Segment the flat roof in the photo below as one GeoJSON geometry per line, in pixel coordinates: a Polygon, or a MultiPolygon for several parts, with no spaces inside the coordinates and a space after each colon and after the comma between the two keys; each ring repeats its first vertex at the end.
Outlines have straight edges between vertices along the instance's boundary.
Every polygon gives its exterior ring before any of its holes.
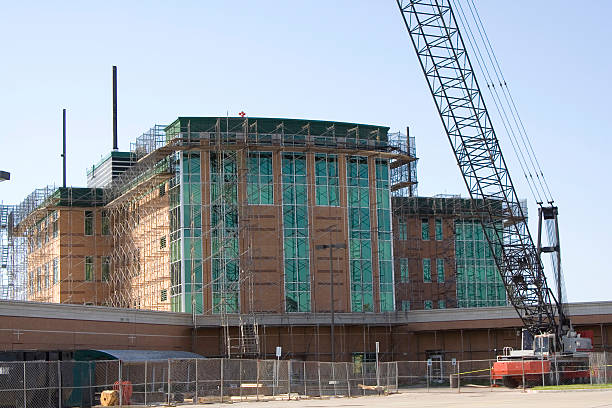
{"type": "Polygon", "coordinates": [[[126,151],[111,150],[109,153],[104,156],[95,164],[90,167],[86,169],[87,177],[91,174],[97,169],[103,165],[104,163],[112,158],[129,158],[134,159],[136,158],[136,154],[132,152],[126,151]]]}
{"type": "MultiPolygon", "coordinates": [[[[338,325],[405,325],[424,330],[501,327],[518,327],[522,325],[514,308],[508,307],[458,308],[387,312],[389,313],[335,313],[335,320],[338,325]]],[[[183,313],[77,305],[3,300],[0,304],[0,316],[96,321],[188,326],[192,326],[192,314],[183,313]]],[[[575,324],[612,323],[612,301],[568,303],[569,313],[575,324]]],[[[328,325],[330,321],[330,313],[302,313],[272,314],[257,314],[258,324],[269,326],[292,326],[328,325]]],[[[222,324],[221,315],[197,315],[197,327],[220,327],[222,324]]],[[[239,325],[239,315],[228,315],[229,324],[235,326],[239,325]]]]}
{"type": "Polygon", "coordinates": [[[309,129],[311,135],[321,135],[376,140],[385,141],[390,127],[357,123],[319,120],[280,118],[246,117],[185,117],[181,116],[165,128],[166,133],[186,132],[188,126],[191,132],[213,132],[218,122],[222,132],[240,132],[246,122],[249,126],[249,131],[255,133],[280,133],[279,129],[283,129],[286,134],[307,134],[309,129]]]}

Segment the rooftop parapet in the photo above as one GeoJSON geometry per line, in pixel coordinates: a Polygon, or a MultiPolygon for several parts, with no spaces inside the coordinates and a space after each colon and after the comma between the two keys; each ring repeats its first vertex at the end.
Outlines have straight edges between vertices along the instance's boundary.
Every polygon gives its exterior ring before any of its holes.
{"type": "Polygon", "coordinates": [[[353,123],[310,120],[274,118],[210,117],[180,117],[165,129],[168,142],[177,138],[189,140],[194,139],[204,139],[226,144],[235,144],[242,143],[258,145],[306,146],[310,145],[319,147],[376,150],[393,150],[388,138],[389,127],[353,123]]]}
{"type": "Polygon", "coordinates": [[[105,205],[103,190],[99,188],[69,187],[63,187],[47,186],[47,187],[36,189],[30,194],[19,204],[15,206],[10,217],[10,228],[17,228],[21,223],[39,210],[51,207],[95,207],[105,205]]]}

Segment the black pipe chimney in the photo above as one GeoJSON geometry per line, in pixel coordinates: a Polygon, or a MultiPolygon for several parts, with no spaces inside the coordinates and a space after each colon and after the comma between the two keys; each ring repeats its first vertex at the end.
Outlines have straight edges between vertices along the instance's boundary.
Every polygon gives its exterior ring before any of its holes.
{"type": "Polygon", "coordinates": [[[63,109],[63,151],[61,157],[62,155],[63,161],[63,186],[65,189],[66,185],[66,109],[63,109]]]}
{"type": "Polygon", "coordinates": [[[112,70],[113,92],[113,150],[118,150],[117,124],[117,67],[113,65],[112,70]]]}

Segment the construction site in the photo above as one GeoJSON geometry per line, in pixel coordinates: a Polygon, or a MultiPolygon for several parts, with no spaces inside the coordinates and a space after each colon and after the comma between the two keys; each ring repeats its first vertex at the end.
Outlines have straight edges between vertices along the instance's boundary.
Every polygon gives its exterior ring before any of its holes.
{"type": "MultiPolygon", "coordinates": [[[[235,116],[179,116],[168,125],[156,125],[131,140],[129,151],[118,149],[117,114],[117,69],[113,67],[113,144],[100,161],[86,168],[87,185],[66,186],[66,112],[63,131],[64,179],[62,185],[37,188],[19,204],[0,205],[0,354],[14,365],[0,363],[0,399],[12,398],[23,385],[23,394],[13,406],[89,406],[102,402],[100,390],[116,387],[118,404],[200,403],[281,395],[286,398],[388,394],[405,387],[443,386],[458,390],[470,383],[512,388],[567,383],[607,384],[612,371],[608,352],[612,346],[612,302],[568,303],[562,275],[557,207],[538,163],[529,184],[538,206],[538,236],[530,233],[527,201],[515,189],[475,77],[487,69],[474,70],[459,30],[468,30],[463,11],[454,15],[455,1],[397,1],[469,195],[418,195],[417,135],[383,125],[290,118],[235,116]],[[26,391],[27,360],[43,361],[35,369],[47,373],[43,384],[26,391]],[[62,378],[72,376],[69,395],[62,391],[62,378]],[[21,382],[13,376],[2,379],[4,372],[23,371],[21,382]],[[550,259],[551,284],[543,271],[550,259]]],[[[518,148],[526,166],[535,163],[527,137],[518,148]]]]}

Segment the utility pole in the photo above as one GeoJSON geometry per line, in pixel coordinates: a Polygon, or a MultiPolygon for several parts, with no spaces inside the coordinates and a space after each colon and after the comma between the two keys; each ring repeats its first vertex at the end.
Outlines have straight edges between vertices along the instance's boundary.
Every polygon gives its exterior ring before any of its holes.
{"type": "Polygon", "coordinates": [[[326,230],[329,232],[330,242],[329,244],[317,245],[314,248],[318,250],[329,249],[329,256],[330,290],[330,326],[331,348],[331,361],[335,363],[335,346],[334,335],[335,325],[334,284],[333,261],[333,249],[346,249],[346,243],[332,243],[332,238],[331,234],[332,230],[335,226],[331,226],[326,230]]]}
{"type": "Polygon", "coordinates": [[[62,185],[65,189],[66,185],[66,109],[63,109],[63,134],[62,132],[63,138],[63,149],[61,157],[62,157],[63,161],[63,183],[62,185]]]}

